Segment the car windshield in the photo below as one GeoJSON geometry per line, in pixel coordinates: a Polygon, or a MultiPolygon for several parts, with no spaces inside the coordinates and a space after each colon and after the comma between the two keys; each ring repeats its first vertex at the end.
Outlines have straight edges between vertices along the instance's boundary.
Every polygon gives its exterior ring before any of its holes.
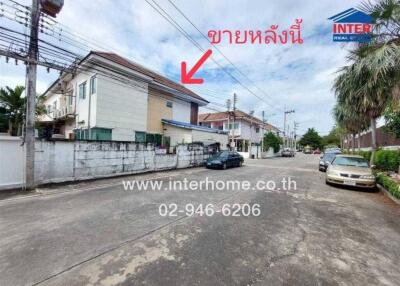
{"type": "Polygon", "coordinates": [[[324,161],[330,161],[330,162],[335,158],[336,154],[332,153],[328,153],[324,155],[322,159],[324,161]]]}
{"type": "Polygon", "coordinates": [[[369,165],[367,161],[363,158],[353,157],[336,157],[332,164],[335,165],[342,166],[346,166],[365,167],[365,168],[369,167],[369,165]]]}
{"type": "Polygon", "coordinates": [[[214,155],[212,158],[215,159],[227,158],[229,156],[229,152],[225,151],[221,151],[223,152],[220,152],[214,155]]]}

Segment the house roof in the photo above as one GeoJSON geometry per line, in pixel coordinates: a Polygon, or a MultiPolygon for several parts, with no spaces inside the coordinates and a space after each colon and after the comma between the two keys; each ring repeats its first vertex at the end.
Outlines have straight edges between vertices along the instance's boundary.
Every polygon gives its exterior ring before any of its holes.
{"type": "MultiPolygon", "coordinates": [[[[279,131],[279,129],[272,125],[264,122],[258,118],[244,112],[240,110],[236,110],[235,112],[231,111],[230,113],[231,119],[234,115],[236,119],[240,119],[248,121],[248,122],[257,123],[261,125],[264,124],[267,128],[279,131]]],[[[211,113],[199,114],[199,122],[209,122],[220,121],[224,121],[228,119],[228,112],[217,112],[215,113],[211,113]]]]}
{"type": "Polygon", "coordinates": [[[222,134],[226,134],[229,132],[203,126],[195,125],[189,123],[177,121],[172,120],[162,119],[162,123],[170,125],[177,127],[188,129],[192,129],[206,132],[222,134]]]}
{"type": "Polygon", "coordinates": [[[173,81],[161,75],[130,60],[120,56],[118,54],[106,52],[95,51],[91,51],[89,55],[92,54],[99,56],[133,70],[137,72],[141,73],[152,78],[155,82],[176,90],[192,97],[196,99],[204,101],[208,103],[208,101],[198,95],[189,89],[184,86],[173,81]]]}
{"type": "MultiPolygon", "coordinates": [[[[184,86],[169,79],[141,65],[119,55],[114,53],[97,51],[92,51],[84,57],[79,63],[79,65],[85,61],[92,55],[100,57],[127,68],[151,78],[155,84],[159,84],[161,85],[177,91],[187,96],[202,102],[205,104],[210,103],[200,96],[184,86]]],[[[60,78],[59,78],[46,90],[45,94],[56,85],[60,78]]]]}

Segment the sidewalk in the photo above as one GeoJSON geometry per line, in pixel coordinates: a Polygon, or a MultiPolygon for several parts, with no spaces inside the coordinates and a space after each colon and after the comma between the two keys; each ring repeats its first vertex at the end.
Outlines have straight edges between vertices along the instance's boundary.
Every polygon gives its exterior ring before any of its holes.
{"type": "Polygon", "coordinates": [[[38,186],[34,191],[25,191],[21,189],[1,190],[0,193],[0,201],[6,200],[27,198],[30,197],[47,195],[58,194],[66,192],[73,192],[89,190],[109,187],[121,185],[123,180],[149,180],[180,176],[181,175],[188,175],[206,170],[202,167],[195,167],[193,168],[161,171],[144,173],[132,175],[128,175],[109,178],[88,180],[76,182],[53,184],[38,186]]]}

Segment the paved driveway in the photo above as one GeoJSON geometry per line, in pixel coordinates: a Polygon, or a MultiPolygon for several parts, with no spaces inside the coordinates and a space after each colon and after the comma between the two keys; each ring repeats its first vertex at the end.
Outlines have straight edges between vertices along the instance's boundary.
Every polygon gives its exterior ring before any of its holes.
{"type": "Polygon", "coordinates": [[[214,171],[200,168],[82,183],[77,185],[42,190],[43,195],[16,198],[0,201],[0,285],[398,285],[400,280],[400,208],[381,194],[340,189],[324,185],[323,173],[317,171],[318,156],[298,154],[296,158],[281,158],[265,160],[248,160],[243,168],[214,171]],[[200,181],[207,177],[211,180],[248,180],[253,187],[260,181],[274,180],[280,190],[208,190],[204,187],[194,190],[125,191],[119,183],[124,179],[151,179],[155,177],[167,184],[172,180],[200,181]],[[161,203],[176,204],[181,210],[187,204],[212,204],[217,212],[211,216],[187,216],[183,213],[163,217],[158,214],[161,203]],[[224,216],[220,211],[225,204],[260,204],[260,216],[224,216]],[[281,182],[289,177],[297,183],[297,189],[283,190],[281,182]]]}

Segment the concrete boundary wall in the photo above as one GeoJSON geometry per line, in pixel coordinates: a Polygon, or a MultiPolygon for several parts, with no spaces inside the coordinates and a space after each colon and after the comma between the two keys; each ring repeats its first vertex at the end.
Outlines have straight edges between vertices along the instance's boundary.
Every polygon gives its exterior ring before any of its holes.
{"type": "MultiPolygon", "coordinates": [[[[203,147],[199,145],[179,145],[176,149],[176,154],[156,154],[155,150],[153,145],[126,142],[104,141],[36,141],[35,152],[35,178],[37,184],[55,183],[116,176],[120,175],[141,173],[155,171],[202,166],[208,155],[203,153],[203,147]]],[[[24,172],[24,149],[20,138],[0,136],[0,189],[6,189],[19,187],[23,186],[24,172]]]]}

